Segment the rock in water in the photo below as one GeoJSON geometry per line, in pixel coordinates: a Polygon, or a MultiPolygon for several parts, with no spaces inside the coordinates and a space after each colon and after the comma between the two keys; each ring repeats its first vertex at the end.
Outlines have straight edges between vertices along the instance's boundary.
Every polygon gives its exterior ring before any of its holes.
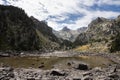
{"type": "Polygon", "coordinates": [[[89,70],[89,68],[87,64],[78,64],[76,67],[76,69],[81,70],[89,70]]]}

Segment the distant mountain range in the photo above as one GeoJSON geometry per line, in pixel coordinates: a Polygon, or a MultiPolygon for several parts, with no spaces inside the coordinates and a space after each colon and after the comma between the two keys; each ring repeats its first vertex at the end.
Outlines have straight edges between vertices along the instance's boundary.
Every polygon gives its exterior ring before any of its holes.
{"type": "Polygon", "coordinates": [[[77,36],[81,33],[86,31],[87,29],[87,27],[83,27],[76,30],[72,30],[67,27],[64,27],[62,30],[58,31],[53,30],[53,32],[56,36],[65,40],[70,40],[68,41],[74,42],[77,36]]]}
{"type": "Polygon", "coordinates": [[[87,47],[84,47],[81,49],[85,49],[87,48],[89,52],[90,51],[95,50],[93,51],[113,52],[120,51],[120,16],[119,16],[115,19],[108,19],[100,17],[99,17],[91,22],[88,26],[88,29],[87,27],[83,27],[76,30],[72,30],[66,27],[59,31],[56,31],[49,27],[45,21],[40,21],[36,19],[33,17],[28,17],[24,10],[21,9],[16,7],[10,6],[6,6],[0,5],[0,51],[12,50],[21,51],[31,51],[35,50],[44,51],[51,51],[64,49],[70,49],[74,47],[82,46],[86,46],[87,44],[87,47]]]}

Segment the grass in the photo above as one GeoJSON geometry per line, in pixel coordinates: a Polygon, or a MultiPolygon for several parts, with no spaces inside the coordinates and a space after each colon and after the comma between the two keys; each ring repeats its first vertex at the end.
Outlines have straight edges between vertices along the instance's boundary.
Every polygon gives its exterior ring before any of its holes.
{"type": "Polygon", "coordinates": [[[48,41],[49,43],[49,40],[43,36],[41,32],[40,31],[36,29],[36,32],[39,37],[40,41],[41,39],[42,44],[44,44],[45,45],[48,41]]]}
{"type": "Polygon", "coordinates": [[[44,67],[41,69],[52,69],[54,65],[58,65],[60,64],[63,66],[58,66],[58,68],[63,68],[61,69],[68,68],[70,67],[68,65],[67,67],[67,62],[71,61],[75,61],[84,62],[88,64],[90,64],[91,67],[100,67],[98,66],[102,67],[106,67],[108,64],[112,64],[114,63],[110,60],[102,57],[96,56],[92,57],[94,56],[79,56],[75,57],[52,57],[48,58],[38,57],[8,57],[0,58],[0,64],[5,64],[9,66],[11,66],[15,68],[28,68],[30,67],[37,68],[41,65],[44,64],[44,67]]]}
{"type": "Polygon", "coordinates": [[[81,46],[79,46],[73,50],[76,51],[81,52],[79,51],[88,52],[109,52],[107,45],[103,42],[102,43],[96,42],[93,43],[81,46]]]}
{"type": "Polygon", "coordinates": [[[75,49],[75,51],[85,51],[89,49],[90,47],[90,45],[82,45],[84,46],[80,46],[75,49]]]}

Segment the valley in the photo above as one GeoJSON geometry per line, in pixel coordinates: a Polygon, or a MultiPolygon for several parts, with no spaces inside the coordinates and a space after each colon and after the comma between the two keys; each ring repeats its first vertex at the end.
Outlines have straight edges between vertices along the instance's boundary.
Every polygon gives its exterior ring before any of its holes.
{"type": "Polygon", "coordinates": [[[61,30],[60,31],[56,31],[49,27],[47,22],[45,21],[40,21],[34,17],[33,16],[29,17],[25,12],[25,11],[20,8],[16,7],[9,5],[11,6],[0,5],[0,80],[120,80],[120,16],[117,17],[113,19],[108,19],[101,17],[99,17],[93,20],[88,26],[89,27],[83,27],[76,30],[70,30],[69,28],[65,27],[61,30]]]}

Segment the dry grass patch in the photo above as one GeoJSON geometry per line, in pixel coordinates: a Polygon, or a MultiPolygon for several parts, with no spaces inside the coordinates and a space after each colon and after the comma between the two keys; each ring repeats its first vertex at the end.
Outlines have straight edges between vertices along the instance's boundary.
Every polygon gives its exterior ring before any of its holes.
{"type": "Polygon", "coordinates": [[[89,44],[81,46],[79,46],[73,50],[80,52],[80,51],[85,52],[109,52],[108,48],[106,44],[101,42],[101,43],[96,42],[96,43],[89,44]]]}
{"type": "Polygon", "coordinates": [[[82,45],[84,46],[80,46],[73,50],[78,51],[85,51],[89,49],[90,47],[90,45],[82,45]]]}

